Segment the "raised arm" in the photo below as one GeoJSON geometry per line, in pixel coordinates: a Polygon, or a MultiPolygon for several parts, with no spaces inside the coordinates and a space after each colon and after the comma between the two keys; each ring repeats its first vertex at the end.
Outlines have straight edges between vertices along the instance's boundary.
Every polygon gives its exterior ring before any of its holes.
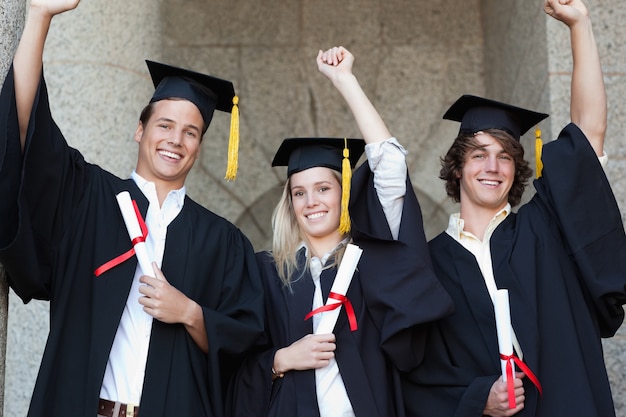
{"type": "Polygon", "coordinates": [[[378,112],[374,107],[362,89],[357,79],[352,72],[352,68],[354,61],[354,57],[348,50],[341,46],[330,49],[324,52],[320,50],[317,57],[318,70],[330,80],[343,97],[354,115],[357,125],[366,143],[371,143],[380,142],[388,139],[392,136],[378,112]]]}
{"type": "Polygon", "coordinates": [[[585,134],[598,156],[603,155],[603,147],[607,121],[607,106],[605,89],[599,56],[588,11],[584,3],[580,0],[546,0],[544,6],[545,12],[554,18],[566,24],[570,30],[572,54],[573,58],[573,69],[571,85],[571,103],[570,111],[571,119],[585,134]]]}
{"type": "Polygon", "coordinates": [[[44,45],[53,16],[75,8],[80,0],[32,0],[30,6],[23,33],[21,38],[13,61],[15,90],[21,141],[23,149],[31,111],[41,76],[44,45]]]}
{"type": "Polygon", "coordinates": [[[367,145],[378,144],[382,145],[367,146],[366,150],[370,168],[373,173],[373,184],[386,217],[389,228],[394,239],[398,239],[406,189],[407,177],[406,158],[406,151],[397,143],[383,142],[389,140],[392,136],[382,118],[362,89],[357,79],[352,72],[354,57],[347,49],[340,46],[329,49],[324,52],[320,50],[317,57],[318,68],[333,84],[344,98],[352,113],[363,138],[367,145]]]}

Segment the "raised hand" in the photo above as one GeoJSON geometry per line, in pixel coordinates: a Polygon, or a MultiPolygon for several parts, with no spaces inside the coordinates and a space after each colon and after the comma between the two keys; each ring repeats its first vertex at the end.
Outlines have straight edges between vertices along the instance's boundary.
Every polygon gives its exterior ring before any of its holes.
{"type": "Polygon", "coordinates": [[[573,62],[571,89],[570,118],[584,133],[597,155],[601,157],[604,153],[604,144],[607,122],[607,102],[603,76],[599,55],[587,7],[581,0],[545,0],[544,7],[545,12],[554,18],[561,21],[568,26],[570,33],[573,62]]]}
{"type": "Polygon", "coordinates": [[[43,13],[52,16],[74,9],[79,4],[80,0],[31,0],[30,5],[30,13],[36,12],[37,13],[43,13]]]}
{"type": "Polygon", "coordinates": [[[24,148],[27,129],[34,98],[40,81],[44,45],[52,19],[56,15],[75,8],[80,0],[31,0],[30,6],[22,35],[13,62],[17,109],[22,149],[24,148]]]}
{"type": "Polygon", "coordinates": [[[334,47],[325,51],[320,50],[316,59],[319,71],[332,81],[334,81],[338,76],[345,75],[352,75],[352,68],[354,61],[354,57],[348,50],[341,46],[337,47],[334,47]]]}
{"type": "Polygon", "coordinates": [[[362,89],[357,79],[352,70],[355,59],[351,52],[341,46],[336,46],[325,51],[319,50],[316,60],[319,71],[328,78],[343,97],[350,108],[360,131],[366,143],[371,143],[383,141],[388,139],[392,136],[378,112],[374,107],[362,89]]]}
{"type": "Polygon", "coordinates": [[[547,14],[571,27],[573,25],[578,22],[583,18],[588,18],[588,11],[584,3],[580,0],[545,0],[544,6],[544,10],[547,14]]]}

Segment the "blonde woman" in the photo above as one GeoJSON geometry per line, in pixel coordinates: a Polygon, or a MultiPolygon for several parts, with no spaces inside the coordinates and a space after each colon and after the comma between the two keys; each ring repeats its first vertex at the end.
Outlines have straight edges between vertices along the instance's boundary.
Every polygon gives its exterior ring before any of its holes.
{"type": "Polygon", "coordinates": [[[364,139],[322,138],[289,138],[282,143],[273,161],[273,166],[287,166],[287,181],[273,217],[273,251],[257,254],[265,288],[266,336],[265,344],[245,362],[233,386],[230,413],[236,416],[404,416],[398,381],[398,370],[412,368],[419,360],[417,343],[421,342],[416,326],[451,312],[450,300],[432,273],[420,216],[402,217],[403,210],[419,213],[419,207],[406,176],[405,150],[391,134],[352,74],[353,56],[345,48],[337,47],[317,54],[318,69],[330,79],[351,108],[364,139]],[[306,320],[309,313],[323,304],[328,296],[346,245],[352,241],[364,250],[346,295],[350,305],[342,309],[332,334],[315,333],[318,315],[306,320]],[[341,219],[342,179],[343,151],[347,147],[353,167],[365,148],[368,161],[357,169],[353,178],[350,201],[351,233],[340,227],[341,219]]]}

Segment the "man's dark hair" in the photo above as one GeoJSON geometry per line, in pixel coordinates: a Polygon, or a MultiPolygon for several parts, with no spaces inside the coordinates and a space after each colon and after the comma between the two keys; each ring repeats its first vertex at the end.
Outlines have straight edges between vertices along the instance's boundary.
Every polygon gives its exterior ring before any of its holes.
{"type": "MultiPolygon", "coordinates": [[[[140,114],[139,121],[145,126],[152,115],[153,115],[155,102],[151,102],[144,107],[140,114]]],[[[208,128],[208,126],[203,122],[201,134],[201,142],[208,128]]],[[[184,100],[177,98],[172,98],[168,100],[184,100]]]]}

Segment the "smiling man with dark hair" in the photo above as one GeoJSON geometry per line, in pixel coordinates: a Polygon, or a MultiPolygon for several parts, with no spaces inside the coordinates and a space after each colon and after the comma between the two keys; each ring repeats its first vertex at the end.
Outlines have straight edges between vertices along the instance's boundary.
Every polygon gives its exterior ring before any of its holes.
{"type": "Polygon", "coordinates": [[[185,181],[198,156],[202,138],[211,121],[214,110],[231,111],[235,90],[229,81],[154,62],[147,62],[156,88],[147,110],[143,112],[133,137],[138,144],[137,166],[129,179],[122,179],[84,160],[80,152],[69,147],[51,116],[42,68],[42,53],[52,17],[78,6],[78,0],[32,0],[21,40],[0,98],[0,169],[3,197],[0,209],[15,226],[0,230],[0,261],[4,264],[11,287],[26,303],[34,298],[50,300],[50,331],[28,416],[138,416],[195,416],[223,416],[223,389],[237,362],[263,330],[261,284],[251,242],[232,224],[191,200],[185,193],[185,181]],[[148,228],[139,239],[131,242],[115,196],[127,190],[136,204],[136,218],[148,228]],[[153,268],[142,269],[130,249],[137,243],[143,243],[153,268]]]}

